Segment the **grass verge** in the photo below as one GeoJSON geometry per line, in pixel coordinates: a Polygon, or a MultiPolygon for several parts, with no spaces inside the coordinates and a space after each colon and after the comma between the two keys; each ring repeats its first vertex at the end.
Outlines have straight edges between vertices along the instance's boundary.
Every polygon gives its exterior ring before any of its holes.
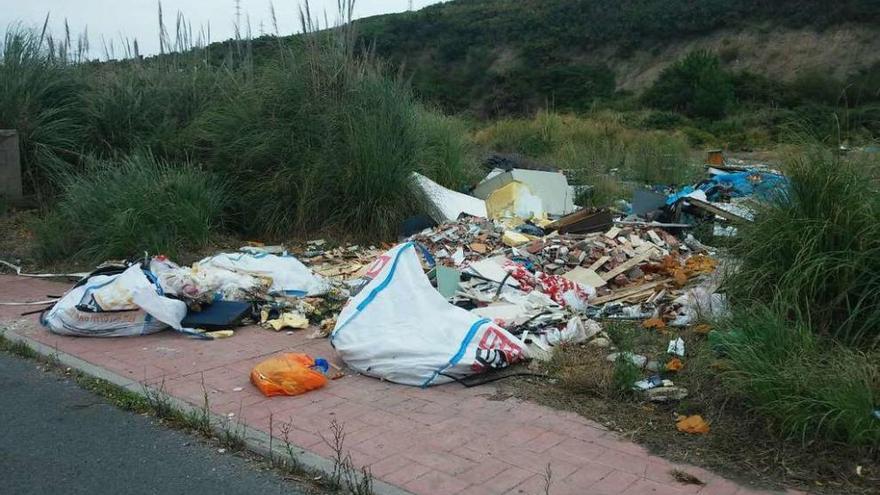
{"type": "Polygon", "coordinates": [[[145,153],[111,161],[93,161],[85,174],[70,176],[65,182],[57,207],[37,227],[38,247],[44,259],[54,259],[68,257],[97,261],[113,258],[125,258],[145,251],[175,256],[184,250],[197,249],[208,244],[221,226],[226,197],[223,185],[213,176],[189,164],[170,164],[145,153]]]}

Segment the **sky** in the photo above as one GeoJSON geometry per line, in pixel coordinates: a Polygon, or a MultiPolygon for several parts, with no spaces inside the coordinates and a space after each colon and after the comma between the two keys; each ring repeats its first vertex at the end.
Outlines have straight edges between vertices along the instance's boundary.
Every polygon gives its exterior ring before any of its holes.
{"type": "MultiPolygon", "coordinates": [[[[121,55],[123,39],[137,39],[141,55],[151,55],[159,52],[157,0],[0,0],[0,30],[5,31],[8,26],[18,23],[31,27],[41,27],[48,12],[50,29],[55,36],[63,35],[65,18],[68,22],[73,37],[87,31],[92,57],[105,57],[104,47],[113,44],[116,55],[121,55]]],[[[235,0],[161,0],[166,26],[170,36],[174,39],[174,20],[180,11],[195,31],[210,26],[211,41],[221,41],[233,37],[235,21],[235,0]]],[[[267,35],[273,32],[269,0],[239,0],[241,11],[241,25],[249,17],[253,36],[259,36],[261,27],[267,35]]],[[[410,0],[355,0],[354,18],[407,10],[410,0]]],[[[271,0],[274,5],[280,34],[289,34],[298,30],[298,16],[300,0],[271,0]]],[[[311,10],[323,19],[325,10],[331,23],[337,18],[337,0],[310,0],[311,10]]],[[[411,0],[415,10],[434,3],[439,0],[411,0]]]]}

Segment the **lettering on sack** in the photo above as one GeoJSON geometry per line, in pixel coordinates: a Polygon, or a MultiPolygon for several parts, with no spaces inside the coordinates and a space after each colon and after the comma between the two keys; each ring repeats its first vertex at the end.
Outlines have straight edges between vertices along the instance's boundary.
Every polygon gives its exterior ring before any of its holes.
{"type": "Polygon", "coordinates": [[[502,329],[494,326],[489,326],[478,345],[476,352],[475,360],[472,366],[473,371],[479,373],[489,369],[502,369],[521,360],[523,356],[523,352],[522,348],[507,337],[502,329]]]}
{"type": "Polygon", "coordinates": [[[386,254],[377,258],[369,267],[365,275],[367,278],[372,279],[376,277],[385,267],[392,257],[386,254]]]}

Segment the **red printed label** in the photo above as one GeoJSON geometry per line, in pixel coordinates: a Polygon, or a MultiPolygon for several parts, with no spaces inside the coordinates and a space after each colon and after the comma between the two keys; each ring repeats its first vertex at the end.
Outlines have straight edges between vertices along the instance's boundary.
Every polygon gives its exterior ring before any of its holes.
{"type": "Polygon", "coordinates": [[[366,273],[366,277],[373,279],[381,272],[390,260],[390,256],[386,254],[379,257],[370,265],[366,273]]]}
{"type": "Polygon", "coordinates": [[[486,368],[499,369],[504,368],[522,359],[523,355],[523,351],[521,347],[507,336],[506,332],[495,326],[489,326],[478,345],[475,360],[472,366],[472,370],[476,372],[483,372],[486,368]]]}

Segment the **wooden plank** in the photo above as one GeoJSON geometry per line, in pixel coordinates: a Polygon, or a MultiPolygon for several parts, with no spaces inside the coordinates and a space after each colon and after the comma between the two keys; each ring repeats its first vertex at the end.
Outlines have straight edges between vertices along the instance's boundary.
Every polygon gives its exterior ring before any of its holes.
{"type": "Polygon", "coordinates": [[[622,299],[625,302],[632,303],[639,302],[643,302],[648,299],[654,294],[654,289],[648,289],[648,290],[637,293],[626,297],[622,299]]]}
{"type": "Polygon", "coordinates": [[[621,229],[617,227],[613,227],[603,235],[606,235],[604,236],[610,239],[614,239],[620,233],[621,229]]]}
{"type": "Polygon", "coordinates": [[[635,287],[629,289],[625,289],[614,292],[605,296],[602,296],[590,301],[590,304],[595,305],[605,304],[604,303],[617,301],[655,288],[671,281],[671,278],[668,278],[635,287]]]}
{"type": "Polygon", "coordinates": [[[581,267],[577,267],[561,276],[564,278],[588,286],[595,288],[604,287],[608,282],[604,280],[593,270],[581,267]]]}
{"type": "Polygon", "coordinates": [[[602,257],[592,264],[588,269],[591,270],[595,271],[597,270],[611,259],[609,256],[602,256],[602,257]]]}
{"type": "Polygon", "coordinates": [[[750,221],[747,219],[717,207],[707,202],[705,202],[696,198],[687,198],[687,200],[691,205],[704,210],[733,222],[744,223],[750,221]]]}
{"type": "Polygon", "coordinates": [[[612,279],[618,275],[627,271],[649,259],[650,255],[646,253],[636,257],[607,272],[600,274],[603,279],[607,281],[612,279]]]}

